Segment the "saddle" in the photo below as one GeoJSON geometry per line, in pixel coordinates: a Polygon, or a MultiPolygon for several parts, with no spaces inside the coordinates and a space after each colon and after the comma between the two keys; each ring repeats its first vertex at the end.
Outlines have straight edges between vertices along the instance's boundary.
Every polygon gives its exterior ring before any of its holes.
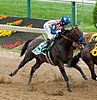
{"type": "Polygon", "coordinates": [[[47,45],[46,41],[45,41],[41,43],[33,50],[32,51],[35,55],[44,54],[42,55],[46,56],[47,61],[51,64],[54,65],[54,64],[51,59],[50,54],[51,49],[54,42],[53,40],[47,47],[47,45]]]}
{"type": "Polygon", "coordinates": [[[33,50],[31,51],[36,55],[41,54],[46,55],[47,52],[50,51],[51,48],[54,42],[52,42],[54,41],[50,42],[49,46],[46,42],[47,41],[44,41],[41,43],[33,50]]]}

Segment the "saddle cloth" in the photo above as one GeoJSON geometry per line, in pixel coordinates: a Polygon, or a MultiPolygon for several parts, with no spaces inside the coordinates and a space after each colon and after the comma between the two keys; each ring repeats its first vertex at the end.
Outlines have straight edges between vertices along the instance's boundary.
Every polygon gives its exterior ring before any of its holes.
{"type": "Polygon", "coordinates": [[[32,51],[35,55],[42,54],[46,55],[45,54],[47,53],[43,52],[43,50],[47,45],[46,41],[44,41],[41,43],[34,49],[32,51]]]}
{"type": "Polygon", "coordinates": [[[46,56],[47,61],[51,64],[54,65],[54,64],[51,59],[50,54],[50,49],[52,46],[54,42],[50,42],[52,43],[47,47],[48,46],[47,45],[46,41],[45,41],[41,43],[33,50],[31,51],[36,55],[42,54],[46,56]],[[46,53],[44,48],[46,47],[48,48],[47,49],[47,51],[46,53]]]}
{"type": "Polygon", "coordinates": [[[97,42],[94,47],[90,52],[93,56],[97,56],[97,42]]]}
{"type": "Polygon", "coordinates": [[[97,41],[97,33],[93,34],[89,42],[93,41],[97,41]]]}

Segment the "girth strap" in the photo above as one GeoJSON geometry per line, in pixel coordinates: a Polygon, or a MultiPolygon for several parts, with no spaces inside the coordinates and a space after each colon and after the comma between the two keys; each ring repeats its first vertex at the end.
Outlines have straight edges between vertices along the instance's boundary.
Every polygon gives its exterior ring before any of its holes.
{"type": "Polygon", "coordinates": [[[50,64],[54,65],[54,64],[51,58],[51,49],[54,42],[55,41],[53,41],[48,48],[50,49],[46,52],[46,56],[45,54],[47,60],[50,64]]]}
{"type": "Polygon", "coordinates": [[[50,53],[50,49],[46,54],[46,58],[49,63],[53,65],[54,65],[53,61],[51,60],[50,53]]]}

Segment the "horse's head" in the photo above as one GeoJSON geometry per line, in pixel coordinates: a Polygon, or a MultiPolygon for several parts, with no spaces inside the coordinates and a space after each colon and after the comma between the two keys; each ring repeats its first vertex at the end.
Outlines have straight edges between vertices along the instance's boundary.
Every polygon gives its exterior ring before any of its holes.
{"type": "Polygon", "coordinates": [[[83,39],[84,41],[83,32],[82,33],[76,25],[74,28],[73,26],[71,30],[70,31],[69,36],[72,41],[78,43],[79,44],[83,39]]]}
{"type": "Polygon", "coordinates": [[[65,33],[59,34],[58,36],[59,40],[62,36],[65,40],[71,41],[73,43],[74,42],[78,44],[82,43],[82,42],[85,38],[83,36],[83,31],[82,33],[76,25],[74,28],[73,26],[71,30],[66,30],[65,33]]]}

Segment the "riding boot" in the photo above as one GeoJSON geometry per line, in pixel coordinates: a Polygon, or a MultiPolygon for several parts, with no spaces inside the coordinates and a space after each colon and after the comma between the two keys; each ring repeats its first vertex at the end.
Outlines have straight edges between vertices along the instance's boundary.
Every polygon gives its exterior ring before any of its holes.
{"type": "Polygon", "coordinates": [[[82,52],[78,53],[79,54],[75,56],[68,61],[68,65],[66,66],[71,67],[72,67],[76,65],[81,57],[81,53],[82,52]]]}
{"type": "Polygon", "coordinates": [[[49,40],[51,39],[47,39],[46,42],[47,45],[43,48],[42,52],[44,52],[48,51],[48,47],[49,47],[51,41],[49,40]]]}

